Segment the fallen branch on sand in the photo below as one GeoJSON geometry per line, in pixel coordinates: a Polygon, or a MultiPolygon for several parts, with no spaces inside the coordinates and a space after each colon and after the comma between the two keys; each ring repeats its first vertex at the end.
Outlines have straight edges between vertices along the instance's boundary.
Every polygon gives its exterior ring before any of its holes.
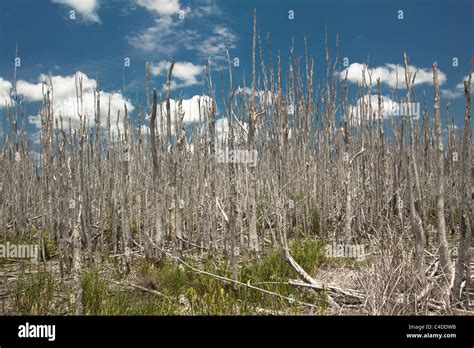
{"type": "Polygon", "coordinates": [[[326,290],[328,292],[327,295],[329,306],[333,308],[341,308],[340,304],[336,302],[333,296],[345,297],[349,297],[352,303],[354,300],[359,303],[363,302],[364,296],[363,294],[354,290],[350,289],[343,289],[334,285],[330,284],[323,284],[319,282],[309,275],[293,258],[290,254],[288,250],[285,250],[285,256],[293,268],[298,274],[303,281],[295,280],[289,280],[288,283],[292,285],[307,287],[315,290],[322,291],[326,290]]]}

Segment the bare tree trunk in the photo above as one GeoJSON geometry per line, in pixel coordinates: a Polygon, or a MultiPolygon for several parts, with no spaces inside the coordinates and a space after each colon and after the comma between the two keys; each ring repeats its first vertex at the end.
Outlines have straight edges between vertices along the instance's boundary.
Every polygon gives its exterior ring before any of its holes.
{"type": "MultiPolygon", "coordinates": [[[[248,145],[249,151],[254,152],[256,151],[255,136],[255,128],[257,112],[256,109],[255,93],[256,85],[256,30],[257,20],[256,9],[254,9],[253,26],[253,39],[252,68],[252,77],[251,106],[248,125],[249,125],[248,140],[248,145]]],[[[257,191],[255,166],[250,166],[249,208],[249,246],[252,253],[257,253],[260,251],[256,224],[256,195],[257,191]]]]}
{"type": "Polygon", "coordinates": [[[449,285],[452,277],[452,266],[448,246],[448,242],[446,236],[446,227],[444,207],[444,157],[442,133],[441,122],[440,101],[438,77],[437,63],[435,62],[433,65],[434,93],[434,114],[436,122],[437,146],[437,174],[438,179],[437,188],[437,205],[436,205],[438,237],[440,261],[440,265],[443,273],[444,273],[447,285],[449,285]]]}
{"type": "Polygon", "coordinates": [[[176,183],[176,176],[173,146],[171,136],[171,117],[170,96],[172,72],[176,61],[173,59],[169,68],[166,86],[166,116],[167,128],[166,147],[168,152],[167,161],[167,188],[166,201],[168,204],[168,208],[170,216],[169,220],[171,241],[174,255],[176,255],[177,248],[176,229],[175,211],[176,207],[175,197],[176,183]]]}
{"type": "Polygon", "coordinates": [[[72,234],[73,246],[73,264],[72,268],[73,274],[73,289],[74,297],[75,315],[83,315],[84,311],[82,301],[82,260],[82,241],[81,234],[79,228],[81,222],[82,208],[81,197],[79,200],[79,211],[76,223],[74,225],[72,234]]]}
{"type": "MultiPolygon", "coordinates": [[[[238,276],[237,253],[238,255],[236,236],[236,219],[238,215],[237,202],[237,194],[235,172],[235,165],[232,160],[229,164],[230,197],[230,207],[228,227],[231,240],[231,258],[233,273],[233,279],[237,282],[238,280],[238,276]]],[[[227,57],[229,73],[229,91],[230,95],[227,109],[228,113],[229,131],[229,150],[234,151],[235,148],[234,143],[234,136],[232,107],[234,94],[232,83],[232,69],[230,59],[229,50],[227,50],[227,57]]],[[[237,290],[237,283],[234,284],[234,289],[237,290]]]]}
{"type": "Polygon", "coordinates": [[[462,279],[466,278],[464,290],[465,292],[464,305],[469,307],[470,273],[470,249],[472,241],[472,211],[469,203],[473,194],[471,184],[469,178],[469,173],[471,165],[471,157],[469,156],[471,145],[471,98],[470,94],[471,78],[471,71],[469,71],[469,76],[468,81],[464,81],[465,107],[465,114],[462,150],[461,188],[463,193],[461,199],[461,217],[460,236],[458,250],[458,258],[455,267],[455,275],[452,294],[456,302],[461,301],[461,287],[462,279]]]}
{"type": "Polygon", "coordinates": [[[175,177],[176,183],[174,199],[175,203],[176,239],[176,243],[177,253],[180,258],[182,256],[183,240],[183,233],[182,229],[183,219],[183,213],[185,205],[183,187],[183,160],[186,142],[186,131],[183,123],[184,115],[184,111],[182,108],[182,99],[180,99],[178,106],[178,114],[176,120],[176,129],[175,136],[177,147],[176,145],[175,172],[175,177]]]}
{"type": "Polygon", "coordinates": [[[417,191],[417,184],[416,180],[417,174],[417,170],[415,160],[416,153],[415,152],[415,147],[414,130],[412,112],[410,102],[411,90],[416,76],[413,77],[413,82],[411,82],[411,76],[408,67],[408,63],[406,54],[404,54],[405,79],[407,88],[407,117],[409,122],[410,142],[408,152],[409,161],[408,164],[407,176],[410,206],[410,214],[412,227],[415,235],[415,256],[416,268],[420,277],[424,278],[425,274],[425,265],[424,250],[426,242],[425,233],[422,222],[415,205],[415,194],[417,191]],[[412,178],[412,173],[415,178],[413,182],[412,178]]]}
{"type": "MultiPolygon", "coordinates": [[[[153,184],[154,200],[156,209],[153,210],[153,218],[155,222],[155,232],[154,241],[156,245],[160,248],[162,247],[163,235],[163,228],[162,221],[163,217],[162,215],[163,213],[162,204],[163,206],[162,197],[163,196],[158,193],[163,192],[160,181],[161,173],[157,151],[156,136],[156,132],[155,128],[156,126],[157,104],[157,93],[155,89],[153,91],[153,107],[151,116],[150,121],[150,137],[153,166],[153,184]]],[[[156,250],[157,257],[162,255],[160,250],[156,250]]]]}

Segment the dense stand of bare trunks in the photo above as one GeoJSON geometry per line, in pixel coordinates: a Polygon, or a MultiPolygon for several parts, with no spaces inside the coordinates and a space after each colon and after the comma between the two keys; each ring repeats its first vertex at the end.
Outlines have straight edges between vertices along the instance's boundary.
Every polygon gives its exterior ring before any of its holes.
{"type": "MultiPolygon", "coordinates": [[[[439,257],[441,267],[455,300],[466,304],[469,285],[469,249],[472,233],[472,197],[470,177],[472,162],[470,81],[465,84],[466,111],[463,134],[454,128],[446,107],[447,134],[443,136],[437,66],[433,65],[434,93],[434,112],[425,104],[421,121],[405,115],[386,115],[380,90],[380,81],[363,80],[356,90],[361,102],[351,108],[346,79],[336,77],[337,57],[332,62],[329,48],[326,49],[326,75],[322,84],[314,85],[314,61],[306,54],[303,62],[291,46],[289,70],[283,72],[279,50],[275,69],[269,35],[267,39],[268,53],[264,53],[254,16],[251,89],[237,86],[228,54],[228,77],[222,74],[223,108],[218,108],[213,66],[208,63],[205,96],[200,99],[199,122],[187,128],[180,100],[171,108],[171,85],[174,61],[169,68],[165,99],[154,90],[150,101],[149,66],[146,66],[147,112],[138,107],[138,120],[130,117],[125,106],[122,114],[110,115],[110,100],[102,100],[97,86],[94,115],[84,114],[82,102],[82,81],[79,75],[76,82],[79,125],[74,125],[53,113],[54,89],[46,85],[41,112],[40,156],[31,156],[31,144],[25,131],[25,108],[18,103],[2,111],[7,120],[3,135],[0,162],[0,242],[10,237],[40,243],[43,259],[49,258],[54,244],[62,272],[74,270],[79,288],[81,265],[103,262],[108,255],[119,261],[123,271],[127,271],[132,259],[143,256],[161,258],[170,253],[180,258],[185,256],[206,257],[230,255],[233,266],[233,277],[237,282],[239,258],[246,254],[257,256],[269,248],[287,249],[289,239],[295,236],[320,237],[328,241],[368,244],[369,237],[386,226],[405,238],[421,280],[425,275],[425,248],[431,247],[439,257]],[[243,163],[219,163],[215,153],[223,149],[257,150],[256,166],[243,163]],[[101,124],[100,105],[109,104],[105,125],[101,124]],[[451,252],[457,246],[457,264],[451,252]],[[376,98],[378,107],[372,108],[372,98],[376,98]]],[[[398,100],[416,101],[413,87],[416,75],[409,71],[405,55],[406,95],[398,100]]],[[[391,98],[398,99],[395,89],[391,98]]]]}

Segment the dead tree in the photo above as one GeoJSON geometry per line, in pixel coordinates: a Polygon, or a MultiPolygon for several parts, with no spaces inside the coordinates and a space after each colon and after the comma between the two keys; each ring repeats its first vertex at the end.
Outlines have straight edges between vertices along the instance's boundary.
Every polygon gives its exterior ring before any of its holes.
{"type": "MultiPolygon", "coordinates": [[[[256,152],[255,131],[256,119],[257,115],[255,95],[256,91],[256,30],[257,20],[256,9],[254,9],[253,24],[253,39],[252,62],[252,81],[251,102],[248,125],[249,130],[248,133],[248,148],[251,153],[256,152]]],[[[249,244],[250,250],[254,253],[259,253],[259,244],[257,232],[256,218],[256,198],[257,188],[255,166],[250,166],[249,207],[249,244]]]]}
{"type": "Polygon", "coordinates": [[[442,133],[441,123],[440,100],[437,63],[435,62],[433,66],[434,94],[434,115],[436,123],[437,158],[437,176],[438,180],[437,185],[436,213],[437,217],[438,241],[439,245],[440,265],[443,273],[445,275],[446,283],[449,286],[452,276],[452,266],[448,246],[448,242],[446,236],[446,227],[444,207],[444,157],[442,133]]]}
{"type": "MultiPolygon", "coordinates": [[[[234,281],[238,282],[238,274],[237,255],[238,253],[236,233],[236,219],[238,215],[237,203],[238,195],[237,196],[235,165],[232,160],[228,165],[229,167],[230,195],[230,208],[228,224],[228,229],[231,240],[231,258],[234,281]]],[[[229,151],[235,151],[234,140],[233,117],[232,107],[234,95],[234,90],[232,84],[232,67],[230,61],[230,56],[228,48],[227,51],[227,56],[229,75],[229,97],[227,109],[229,126],[229,151]]],[[[237,283],[234,284],[235,291],[237,288],[237,283]]]]}
{"type": "Polygon", "coordinates": [[[472,198],[473,193],[470,179],[471,161],[470,152],[472,144],[471,139],[471,92],[470,88],[471,84],[471,71],[469,71],[468,81],[464,81],[465,108],[464,129],[462,148],[462,153],[461,186],[462,190],[461,205],[461,215],[460,236],[458,248],[458,258],[455,267],[455,274],[452,293],[456,302],[463,301],[466,308],[469,304],[470,276],[470,251],[473,225],[472,220],[473,212],[469,202],[472,198]],[[465,279],[464,294],[464,298],[461,297],[461,286],[463,279],[465,279]]]}
{"type": "MultiPolygon", "coordinates": [[[[156,208],[152,210],[155,223],[155,227],[154,242],[158,247],[162,247],[163,233],[163,210],[162,208],[163,204],[162,200],[163,196],[159,193],[163,192],[160,181],[161,177],[161,168],[158,157],[156,139],[156,127],[157,105],[157,93],[155,89],[153,91],[153,105],[150,120],[150,137],[153,166],[153,183],[154,187],[153,192],[155,192],[154,201],[154,205],[156,208]]],[[[157,256],[162,255],[161,251],[157,249],[156,254],[157,256]]]]}
{"type": "Polygon", "coordinates": [[[412,79],[409,71],[407,57],[404,53],[405,78],[407,90],[406,103],[407,101],[407,116],[409,123],[410,142],[408,152],[409,163],[407,169],[407,178],[409,195],[411,224],[414,231],[415,239],[415,256],[416,268],[419,273],[420,277],[424,277],[425,273],[425,265],[424,250],[426,242],[425,232],[423,227],[422,220],[419,215],[415,203],[415,194],[418,192],[417,187],[417,179],[418,173],[417,166],[415,162],[415,148],[414,129],[412,113],[410,102],[411,90],[414,84],[416,73],[414,75],[412,79]]]}

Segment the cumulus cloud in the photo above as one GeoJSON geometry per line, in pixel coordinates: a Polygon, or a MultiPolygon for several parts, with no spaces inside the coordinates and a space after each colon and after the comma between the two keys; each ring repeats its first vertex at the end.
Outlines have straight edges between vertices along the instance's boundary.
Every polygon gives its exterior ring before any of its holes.
{"type": "Polygon", "coordinates": [[[89,22],[100,23],[100,18],[97,13],[99,6],[99,0],[52,0],[53,3],[61,4],[67,6],[71,8],[82,15],[84,21],[89,22]]]}
{"type": "Polygon", "coordinates": [[[441,92],[441,94],[444,98],[449,99],[455,99],[460,98],[463,94],[463,90],[457,89],[442,89],[441,92]]]}
{"type": "MultiPolygon", "coordinates": [[[[464,94],[464,81],[468,81],[470,76],[466,75],[462,80],[460,83],[458,83],[454,89],[442,89],[441,92],[442,96],[448,99],[454,99],[462,97],[464,94]]],[[[474,88],[474,78],[472,78],[471,81],[471,93],[474,88]]]]}
{"type": "MultiPolygon", "coordinates": [[[[53,90],[53,111],[55,119],[62,116],[65,129],[71,121],[71,127],[78,127],[80,120],[78,113],[82,114],[85,120],[89,119],[89,125],[94,127],[95,123],[94,118],[95,108],[94,97],[96,82],[94,79],[90,79],[87,75],[81,72],[77,72],[77,78],[82,78],[82,102],[76,98],[76,75],[62,76],[52,76],[40,75],[36,83],[18,80],[17,87],[17,92],[27,100],[32,101],[38,101],[42,99],[43,92],[49,88],[53,90]]],[[[100,91],[100,105],[101,127],[105,127],[108,112],[109,100],[110,98],[110,107],[112,132],[116,132],[118,128],[123,130],[124,105],[126,105],[128,111],[132,112],[134,107],[122,94],[115,92],[110,92],[100,91]],[[120,118],[117,125],[117,115],[120,110],[120,118]]],[[[39,129],[41,128],[41,119],[39,114],[28,117],[29,121],[39,129]]]]}
{"type": "Polygon", "coordinates": [[[12,83],[0,77],[0,108],[2,108],[10,103],[10,92],[12,87],[12,83]]]}
{"type": "Polygon", "coordinates": [[[388,119],[389,117],[406,116],[408,113],[416,119],[421,116],[421,108],[419,103],[410,103],[409,105],[405,102],[396,101],[387,96],[381,96],[382,100],[381,105],[381,111],[379,114],[378,95],[365,95],[367,96],[360,97],[355,104],[351,104],[348,111],[352,121],[351,126],[355,125],[359,125],[363,118],[368,119],[372,119],[373,116],[377,120],[383,115],[384,119],[388,119]]]}
{"type": "MultiPolygon", "coordinates": [[[[224,117],[223,117],[217,120],[216,121],[215,128],[216,126],[216,137],[218,141],[218,143],[222,143],[224,141],[228,139],[229,127],[229,125],[228,118],[224,117]]],[[[208,125],[203,125],[206,126],[208,125]]]]}
{"type": "MultiPolygon", "coordinates": [[[[204,120],[205,116],[209,116],[210,110],[214,101],[211,97],[204,95],[196,95],[191,98],[182,100],[181,112],[184,112],[183,123],[190,124],[204,120]]],[[[170,99],[171,123],[171,131],[174,133],[176,121],[180,111],[179,106],[179,100],[170,99]]],[[[163,113],[162,117],[157,116],[157,127],[160,128],[160,118],[163,119],[163,126],[166,131],[166,102],[162,102],[161,109],[163,113]]],[[[141,131],[144,134],[149,134],[149,126],[143,125],[141,131]]],[[[150,115],[148,115],[146,120],[150,121],[150,115]]],[[[161,111],[158,106],[158,113],[161,111]]]]}
{"type": "MultiPolygon", "coordinates": [[[[62,76],[58,75],[49,77],[48,75],[42,74],[38,77],[37,82],[33,83],[21,80],[17,82],[17,93],[22,96],[28,101],[40,101],[43,97],[43,92],[49,84],[53,87],[54,97],[60,100],[67,98],[69,96],[76,96],[76,75],[62,76]]],[[[85,92],[93,90],[96,85],[96,81],[87,77],[85,74],[79,73],[78,77],[82,78],[82,87],[85,92]]]]}
{"type": "MultiPolygon", "coordinates": [[[[193,86],[199,83],[198,78],[204,71],[204,66],[195,65],[190,62],[176,62],[173,69],[173,78],[171,82],[171,89],[193,86]]],[[[167,76],[168,71],[171,63],[168,61],[161,61],[156,64],[151,64],[150,71],[153,76],[167,76]]],[[[166,86],[164,84],[163,88],[164,90],[166,86]]]]}
{"type": "Polygon", "coordinates": [[[212,29],[212,33],[198,44],[194,46],[199,53],[202,57],[211,56],[215,60],[225,60],[226,56],[226,50],[227,48],[231,49],[235,48],[235,44],[237,40],[237,36],[231,31],[231,29],[222,25],[218,25],[212,29]]]}
{"type": "MultiPolygon", "coordinates": [[[[354,63],[339,73],[339,77],[343,79],[347,76],[347,81],[354,83],[362,83],[364,77],[367,84],[369,85],[370,75],[372,79],[372,86],[376,86],[376,82],[380,77],[380,82],[387,85],[392,88],[398,87],[400,89],[404,89],[406,88],[404,67],[402,65],[392,64],[388,63],[382,66],[371,68],[364,64],[358,63],[354,63]]],[[[416,73],[415,85],[428,84],[433,84],[433,79],[432,70],[409,65],[409,70],[411,74],[416,73]]],[[[438,70],[439,85],[443,85],[446,81],[446,76],[442,71],[438,70]]]]}
{"type": "Polygon", "coordinates": [[[217,4],[215,0],[201,0],[197,2],[195,2],[199,5],[193,8],[193,15],[197,18],[207,17],[212,16],[220,16],[222,15],[222,11],[217,4]]]}
{"type": "MultiPolygon", "coordinates": [[[[196,95],[191,98],[182,100],[182,112],[184,112],[183,122],[188,124],[199,121],[200,118],[204,119],[205,115],[208,114],[211,107],[214,102],[212,98],[208,96],[202,96],[196,95]]],[[[171,117],[173,123],[177,118],[179,114],[179,100],[170,99],[170,103],[171,117]]],[[[163,102],[163,112],[166,113],[166,102],[163,102]]]]}
{"type": "MultiPolygon", "coordinates": [[[[216,149],[220,147],[220,145],[227,143],[229,135],[229,121],[227,117],[220,117],[216,122],[216,138],[217,140],[216,145],[216,149]]],[[[242,145],[246,144],[248,131],[248,123],[243,121],[237,122],[234,118],[233,122],[234,136],[234,145],[242,145]]],[[[206,125],[202,125],[202,127],[209,127],[206,125]]],[[[258,133],[258,130],[255,131],[258,133]]]]}
{"type": "Polygon", "coordinates": [[[170,16],[163,16],[161,17],[155,18],[154,24],[137,34],[128,37],[128,43],[138,49],[148,52],[154,51],[158,52],[164,56],[174,55],[178,50],[193,46],[193,42],[197,40],[199,35],[196,31],[184,27],[183,21],[175,19],[170,16]]]}
{"type": "MultiPolygon", "coordinates": [[[[469,75],[466,75],[462,80],[456,87],[458,89],[463,89],[464,91],[464,81],[469,81],[469,75]]],[[[474,78],[471,78],[471,85],[470,83],[471,90],[473,88],[474,84],[474,78]]]]}
{"type": "Polygon", "coordinates": [[[136,4],[143,7],[149,11],[155,12],[161,15],[169,15],[177,13],[180,11],[180,7],[179,0],[136,0],[136,4]]]}
{"type": "Polygon", "coordinates": [[[155,17],[153,24],[140,32],[127,36],[128,43],[138,49],[148,52],[154,51],[168,57],[182,51],[194,52],[199,58],[204,59],[210,58],[215,61],[225,60],[226,48],[235,48],[238,37],[231,29],[224,24],[213,25],[210,19],[223,15],[214,1],[205,1],[193,2],[191,7],[182,8],[178,1],[152,0],[136,0],[138,4],[151,12],[155,17]],[[176,13],[184,10],[185,20],[180,20],[176,13]]]}

